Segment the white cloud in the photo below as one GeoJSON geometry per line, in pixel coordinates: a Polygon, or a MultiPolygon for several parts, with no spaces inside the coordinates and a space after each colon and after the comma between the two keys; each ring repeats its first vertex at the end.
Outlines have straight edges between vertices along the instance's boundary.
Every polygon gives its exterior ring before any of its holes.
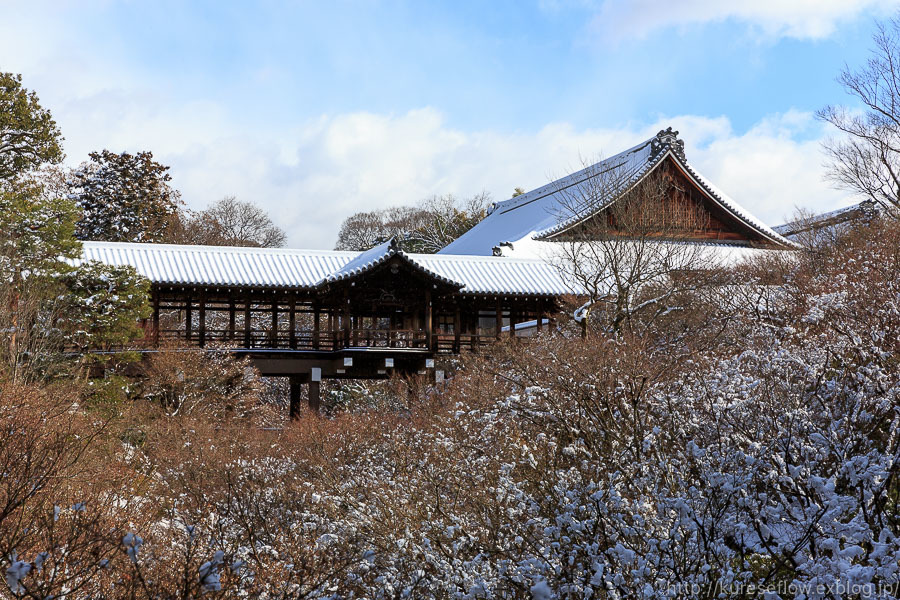
{"type": "MultiPolygon", "coordinates": [[[[577,129],[566,123],[550,123],[538,130],[511,133],[491,130],[465,131],[448,125],[439,109],[425,107],[400,114],[349,113],[324,115],[311,120],[256,127],[226,98],[180,98],[171,81],[140,69],[115,52],[102,52],[50,17],[39,27],[26,18],[24,27],[0,24],[0,56],[6,69],[27,74],[25,84],[39,93],[42,103],[51,109],[64,134],[69,163],[78,164],[91,150],[151,150],[162,162],[171,165],[174,182],[191,208],[201,208],[229,193],[263,206],[288,233],[292,247],[331,248],[342,220],[356,211],[416,202],[432,194],[470,195],[484,190],[503,200],[518,186],[531,189],[581,166],[581,159],[613,154],[671,125],[682,131],[690,161],[714,183],[766,222],[777,223],[797,205],[825,211],[850,202],[843,193],[834,191],[824,182],[817,139],[823,135],[808,113],[789,113],[767,118],[745,132],[735,132],[727,117],[681,116],[615,128],[577,129]]],[[[872,3],[816,2],[818,17],[807,3],[783,9],[769,0],[736,4],[692,0],[680,4],[681,18],[663,2],[641,0],[636,4],[651,14],[646,22],[660,26],[687,19],[743,17],[808,32],[820,31],[872,3]]],[[[634,10],[612,0],[601,9],[620,19],[633,18],[634,10]]]]}
{"type": "Polygon", "coordinates": [[[845,193],[831,189],[824,181],[818,140],[807,135],[817,128],[810,114],[788,113],[766,119],[742,134],[735,133],[725,117],[679,116],[636,128],[578,130],[565,123],[550,124],[534,133],[464,132],[448,127],[437,110],[426,108],[395,116],[360,113],[324,117],[282,137],[264,137],[239,134],[190,141],[189,132],[155,131],[162,159],[173,165],[174,181],[196,208],[230,193],[263,205],[288,232],[291,246],[331,248],[341,221],[353,212],[415,202],[434,193],[472,194],[486,189],[497,199],[505,199],[517,185],[530,190],[581,166],[582,160],[614,153],[652,135],[665,126],[674,125],[686,141],[689,160],[716,185],[767,223],[778,224],[799,205],[823,212],[851,202],[845,193]],[[172,133],[172,144],[166,144],[167,133],[172,133]]]}
{"type": "Polygon", "coordinates": [[[883,13],[896,9],[897,3],[892,0],[678,0],[605,0],[597,11],[594,25],[609,38],[643,37],[658,29],[732,20],[752,26],[768,36],[782,36],[803,39],[819,39],[832,35],[839,23],[853,19],[865,11],[874,10],[883,13]]]}
{"type": "Polygon", "coordinates": [[[850,203],[845,194],[831,189],[824,181],[818,139],[824,135],[809,113],[790,113],[769,117],[743,133],[735,133],[727,117],[679,116],[633,126],[579,130],[566,123],[551,123],[534,132],[463,131],[449,126],[438,109],[424,108],[397,115],[362,112],[322,116],[315,120],[275,131],[249,130],[223,106],[211,101],[176,104],[148,88],[135,87],[127,91],[99,91],[74,98],[53,88],[45,95],[63,131],[70,164],[78,164],[92,149],[152,150],[157,158],[172,167],[173,182],[191,208],[200,208],[230,193],[263,206],[288,233],[290,245],[297,247],[332,248],[341,222],[353,212],[416,202],[432,194],[452,193],[463,196],[486,190],[499,200],[508,197],[516,186],[532,189],[580,167],[583,161],[617,153],[672,124],[686,141],[689,160],[716,185],[769,224],[778,224],[798,205],[823,211],[850,203]]]}

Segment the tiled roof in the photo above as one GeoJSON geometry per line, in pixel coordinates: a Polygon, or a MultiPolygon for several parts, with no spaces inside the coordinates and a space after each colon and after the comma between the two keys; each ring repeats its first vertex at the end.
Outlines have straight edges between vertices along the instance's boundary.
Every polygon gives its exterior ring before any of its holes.
{"type": "Polygon", "coordinates": [[[222,286],[303,289],[311,290],[327,284],[355,277],[397,255],[414,267],[446,283],[457,286],[463,294],[506,295],[562,295],[578,291],[565,283],[561,273],[547,262],[537,259],[515,259],[495,257],[413,254],[404,253],[389,242],[362,253],[333,251],[274,249],[105,242],[84,242],[81,261],[93,260],[112,265],[130,265],[154,283],[205,286],[222,286]]]}
{"type": "Polygon", "coordinates": [[[350,252],[231,247],[100,242],[83,242],[83,260],[93,260],[112,265],[130,265],[154,283],[175,284],[269,287],[314,288],[325,278],[353,260],[358,253],[350,252]]]}

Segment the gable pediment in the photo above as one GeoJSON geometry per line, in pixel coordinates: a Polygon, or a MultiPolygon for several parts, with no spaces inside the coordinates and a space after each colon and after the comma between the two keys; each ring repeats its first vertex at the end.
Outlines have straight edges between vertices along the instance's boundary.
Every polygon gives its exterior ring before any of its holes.
{"type": "Polygon", "coordinates": [[[627,192],[614,200],[586,214],[571,226],[544,238],[551,241],[586,240],[592,235],[650,237],[705,243],[716,242],[767,247],[784,247],[781,243],[764,235],[757,227],[722,203],[716,196],[692,175],[671,153],[650,171],[627,192]]]}

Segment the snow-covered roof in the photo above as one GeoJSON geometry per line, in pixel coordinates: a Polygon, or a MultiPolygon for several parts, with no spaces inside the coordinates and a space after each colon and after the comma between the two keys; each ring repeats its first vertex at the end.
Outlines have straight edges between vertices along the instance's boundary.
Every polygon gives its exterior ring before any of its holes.
{"type": "Polygon", "coordinates": [[[668,128],[655,136],[627,150],[565,177],[510,199],[495,203],[489,215],[477,225],[441,250],[439,253],[491,255],[494,248],[510,242],[515,245],[524,241],[545,238],[568,228],[613,203],[667,158],[671,158],[721,207],[774,244],[785,247],[793,247],[794,243],[783,237],[760,221],[735,201],[714,187],[685,161],[683,142],[677,138],[677,133],[668,128]],[[602,192],[603,197],[586,199],[583,213],[578,206],[570,206],[581,196],[602,192]],[[611,183],[591,186],[591,182],[605,176],[611,183]]]}
{"type": "Polygon", "coordinates": [[[314,288],[329,275],[337,271],[354,259],[359,253],[351,252],[231,247],[103,242],[83,242],[83,260],[94,260],[111,265],[130,265],[154,283],[167,284],[307,288],[314,288]]]}
{"type": "Polygon", "coordinates": [[[111,265],[130,265],[153,283],[177,285],[312,289],[360,275],[396,256],[432,277],[459,288],[462,294],[507,295],[563,295],[579,291],[565,282],[560,271],[547,262],[539,259],[514,259],[499,257],[414,254],[403,253],[391,241],[361,253],[333,251],[106,242],[83,242],[82,261],[94,260],[111,265]]]}
{"type": "Polygon", "coordinates": [[[778,233],[789,238],[805,231],[834,227],[855,219],[876,214],[879,210],[879,206],[869,199],[840,209],[814,215],[808,218],[791,221],[772,228],[778,233]]]}

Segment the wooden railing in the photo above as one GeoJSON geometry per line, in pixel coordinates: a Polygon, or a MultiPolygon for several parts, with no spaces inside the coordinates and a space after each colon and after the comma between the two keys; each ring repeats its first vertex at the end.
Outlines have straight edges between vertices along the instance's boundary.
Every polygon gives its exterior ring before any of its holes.
{"type": "MultiPolygon", "coordinates": [[[[423,330],[373,329],[358,329],[314,332],[310,331],[289,331],[279,330],[274,336],[271,330],[252,330],[248,332],[241,330],[206,329],[202,336],[204,346],[223,346],[236,348],[319,351],[332,351],[349,348],[418,349],[442,353],[456,353],[495,341],[494,333],[479,334],[459,333],[432,333],[430,346],[427,332],[423,330]]],[[[200,331],[192,331],[189,340],[183,327],[159,330],[159,343],[173,342],[183,343],[187,346],[198,346],[201,342],[200,331]]],[[[152,331],[148,329],[144,341],[151,346],[155,339],[152,331]]]]}

